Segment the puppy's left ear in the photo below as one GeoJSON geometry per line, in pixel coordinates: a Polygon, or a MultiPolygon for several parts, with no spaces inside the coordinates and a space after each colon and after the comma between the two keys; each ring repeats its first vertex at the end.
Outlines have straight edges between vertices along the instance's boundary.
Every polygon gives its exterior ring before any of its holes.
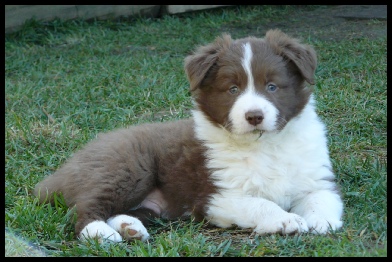
{"type": "Polygon", "coordinates": [[[310,84],[315,84],[314,76],[317,65],[317,58],[315,50],[310,46],[302,43],[298,40],[290,37],[279,30],[269,30],[266,34],[265,40],[269,43],[272,48],[280,55],[290,60],[295,64],[306,81],[310,84]]]}
{"type": "Polygon", "coordinates": [[[184,66],[186,74],[190,83],[190,90],[195,91],[201,84],[206,77],[209,71],[213,65],[217,62],[219,53],[223,49],[228,47],[232,41],[231,37],[227,34],[223,34],[221,37],[217,37],[214,42],[204,46],[200,46],[194,53],[186,57],[184,62],[184,66]]]}

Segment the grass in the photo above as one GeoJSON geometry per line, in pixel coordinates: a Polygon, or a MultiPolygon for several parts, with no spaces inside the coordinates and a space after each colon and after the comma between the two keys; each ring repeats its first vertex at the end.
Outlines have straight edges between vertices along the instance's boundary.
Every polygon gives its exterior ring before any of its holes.
{"type": "MultiPolygon", "coordinates": [[[[318,112],[327,125],[331,157],[345,203],[344,229],[327,236],[316,236],[309,234],[297,236],[254,236],[251,231],[237,228],[221,229],[190,221],[157,221],[150,231],[152,238],[146,243],[99,243],[93,240],[83,243],[76,240],[73,231],[73,215],[60,198],[55,206],[39,205],[31,192],[36,183],[57,169],[70,155],[100,132],[128,125],[189,117],[192,106],[182,63],[184,58],[196,45],[210,42],[223,31],[229,32],[236,38],[251,34],[262,36],[267,28],[256,26],[249,29],[248,25],[267,25],[271,20],[284,23],[284,17],[298,11],[298,7],[241,6],[218,9],[152,19],[141,19],[84,22],[79,20],[65,22],[60,20],[44,23],[31,20],[17,33],[5,35],[5,202],[6,256],[290,256],[387,256],[387,188],[386,184],[387,104],[387,39],[362,37],[343,39],[336,41],[313,37],[307,30],[298,35],[316,48],[319,57],[316,90],[318,112]]],[[[300,12],[306,12],[317,7],[301,7],[300,12]]]]}

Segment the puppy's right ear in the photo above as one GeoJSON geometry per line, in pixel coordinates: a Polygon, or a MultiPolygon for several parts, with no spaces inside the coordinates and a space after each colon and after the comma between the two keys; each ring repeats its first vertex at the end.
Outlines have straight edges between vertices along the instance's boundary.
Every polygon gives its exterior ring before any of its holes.
{"type": "Polygon", "coordinates": [[[222,49],[229,46],[232,41],[231,37],[227,34],[223,34],[222,37],[216,38],[214,42],[210,44],[204,46],[200,46],[194,53],[186,57],[184,61],[184,66],[186,74],[190,84],[190,91],[196,90],[200,85],[207,75],[208,72],[213,65],[217,62],[219,53],[222,49]]]}
{"type": "Polygon", "coordinates": [[[293,62],[296,65],[304,79],[311,84],[315,84],[314,75],[316,69],[317,63],[317,58],[316,53],[312,46],[300,43],[300,41],[296,39],[290,37],[281,31],[277,29],[278,30],[269,30],[266,34],[266,40],[276,52],[277,54],[282,56],[293,62]]]}

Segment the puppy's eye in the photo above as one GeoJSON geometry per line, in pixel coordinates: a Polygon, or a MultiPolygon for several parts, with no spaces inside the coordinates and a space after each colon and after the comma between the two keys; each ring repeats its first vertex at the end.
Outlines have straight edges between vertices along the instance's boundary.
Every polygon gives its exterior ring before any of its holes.
{"type": "Polygon", "coordinates": [[[234,85],[233,87],[232,85],[229,89],[229,93],[232,94],[237,94],[239,92],[239,88],[238,87],[234,85]]]}
{"type": "Polygon", "coordinates": [[[270,92],[275,92],[277,90],[277,86],[274,84],[271,83],[267,85],[267,91],[270,92]]]}

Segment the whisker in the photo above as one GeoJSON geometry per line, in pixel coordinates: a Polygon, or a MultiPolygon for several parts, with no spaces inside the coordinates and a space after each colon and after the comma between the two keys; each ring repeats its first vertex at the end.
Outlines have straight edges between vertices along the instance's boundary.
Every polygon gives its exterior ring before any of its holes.
{"type": "Polygon", "coordinates": [[[279,117],[276,122],[277,124],[276,123],[277,130],[282,130],[284,128],[288,121],[285,119],[281,117],[279,117]]]}

